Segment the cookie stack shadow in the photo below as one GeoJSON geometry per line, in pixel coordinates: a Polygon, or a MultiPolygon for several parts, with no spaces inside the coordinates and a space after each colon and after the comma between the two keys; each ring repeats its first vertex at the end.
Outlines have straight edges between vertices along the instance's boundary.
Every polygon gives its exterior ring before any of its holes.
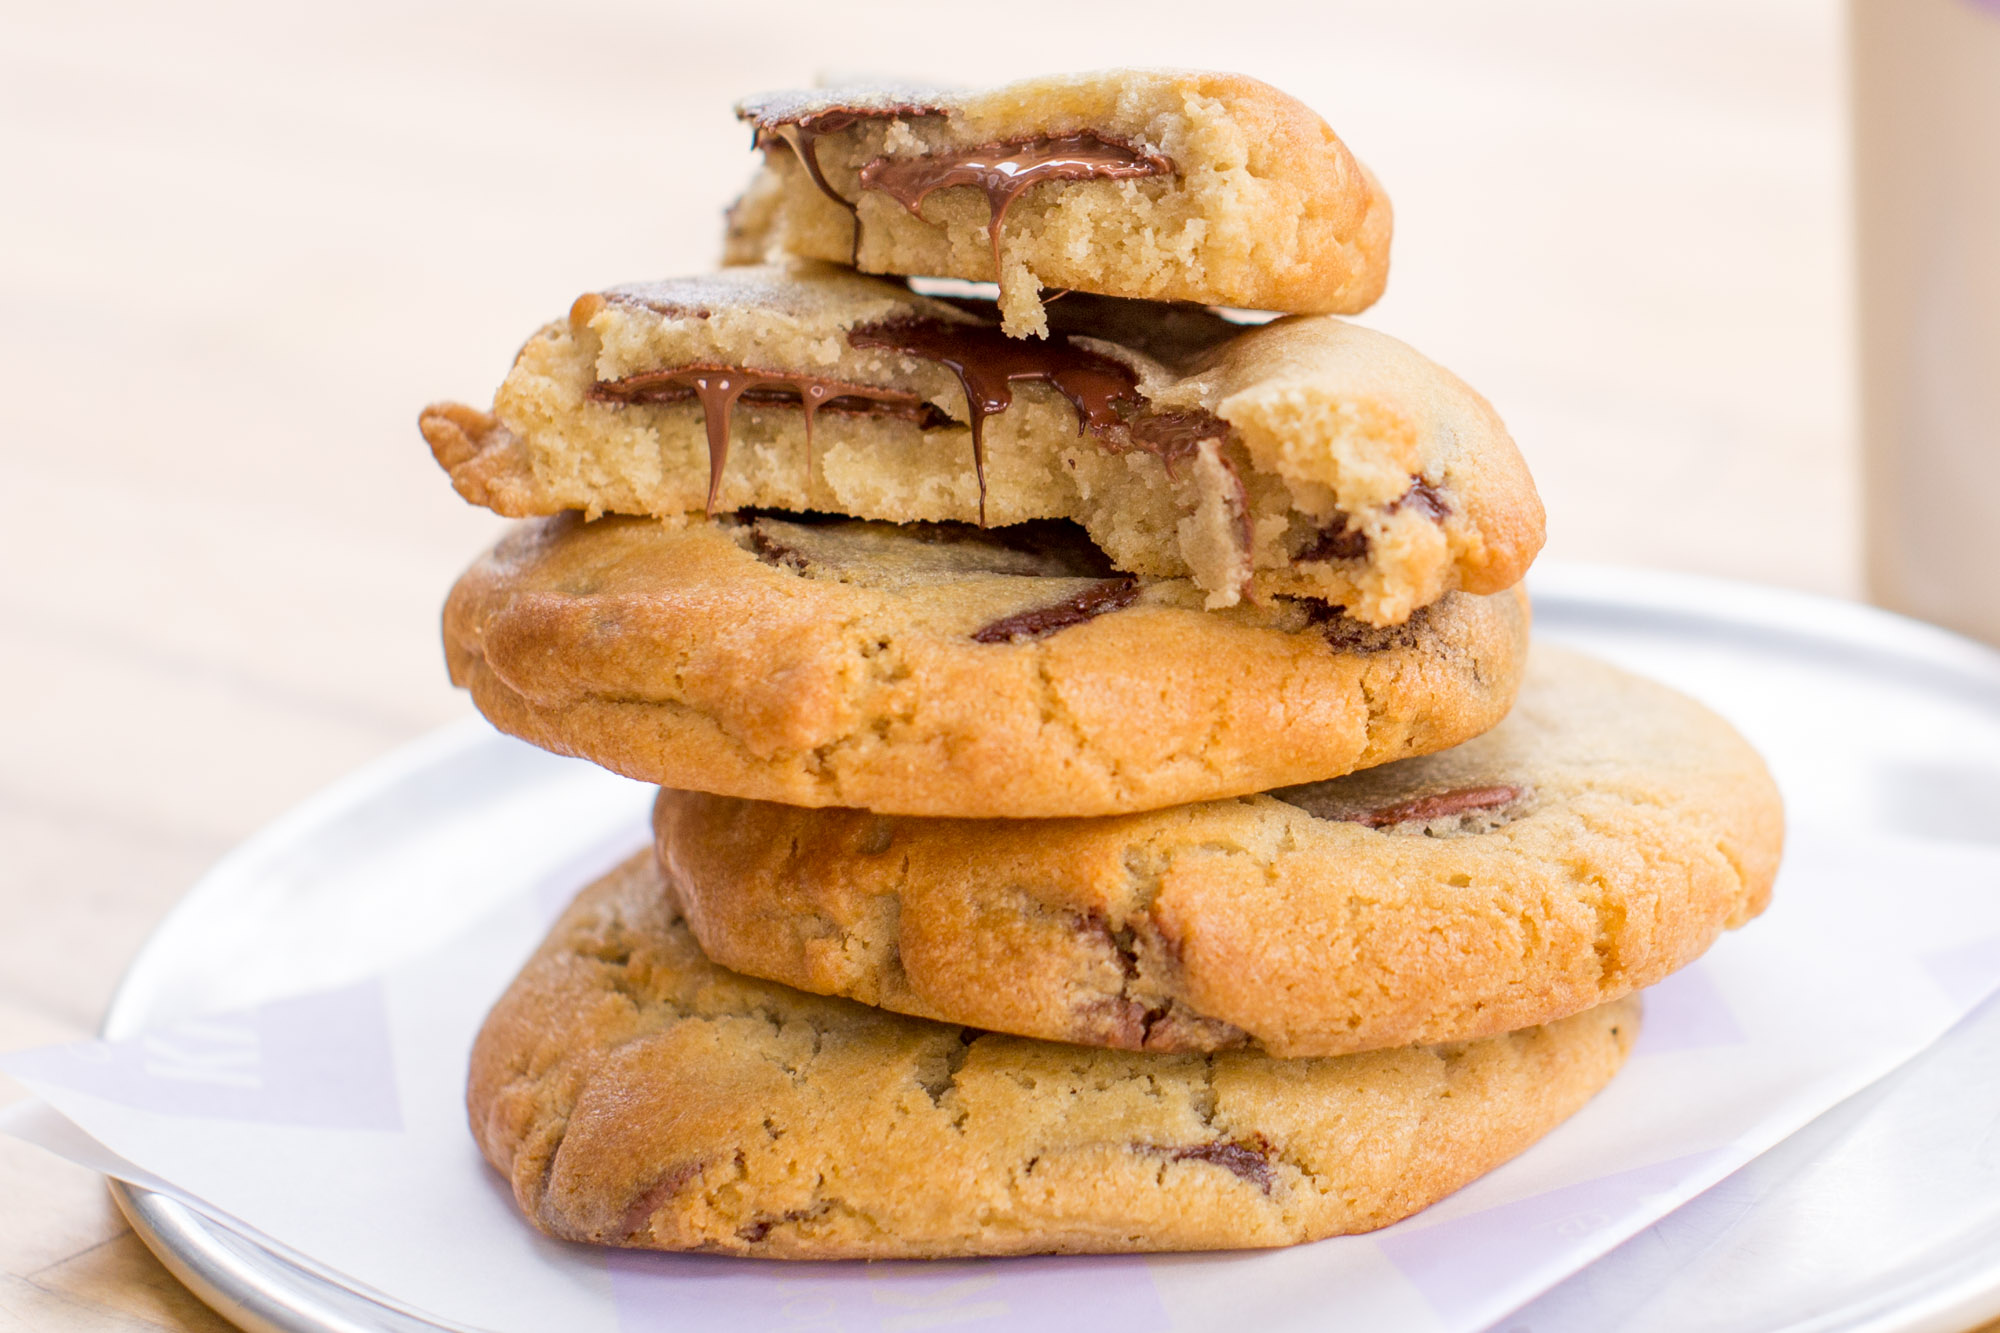
{"type": "Polygon", "coordinates": [[[1234,76],[1123,70],[972,93],[893,87],[776,95],[743,103],[765,163],[731,214],[721,271],[588,293],[526,343],[488,411],[444,403],[423,413],[422,431],[461,495],[524,521],[460,578],[444,611],[450,672],[502,730],[658,785],[653,848],[582,891],[489,1017],[472,1054],[472,1131],[534,1225],[572,1240],[777,1257],[901,1257],[1264,1247],[1377,1228],[1411,1214],[1527,1148],[1610,1081],[1638,1034],[1638,994],[1763,909],[1780,854],[1782,812],[1762,761],[1724,722],[1681,695],[1580,655],[1530,644],[1520,581],[1543,538],[1540,501],[1500,418],[1464,383],[1394,339],[1336,318],[1372,303],[1386,281],[1390,209],[1380,187],[1317,116],[1268,86],[1234,76]]]}

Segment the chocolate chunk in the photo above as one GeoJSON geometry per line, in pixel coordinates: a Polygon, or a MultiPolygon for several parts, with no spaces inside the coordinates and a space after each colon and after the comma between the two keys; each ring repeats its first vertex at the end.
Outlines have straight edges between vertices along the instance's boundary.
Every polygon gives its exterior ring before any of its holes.
{"type": "Polygon", "coordinates": [[[1140,586],[1132,579],[1109,579],[1101,582],[1055,605],[1037,608],[998,619],[975,631],[971,637],[978,643],[994,644],[1041,638],[1129,605],[1137,599],[1140,586]]]}
{"type": "Polygon", "coordinates": [[[651,1186],[642,1192],[627,1209],[621,1220],[621,1228],[617,1239],[628,1240],[640,1234],[648,1225],[654,1214],[699,1175],[703,1163],[691,1162],[670,1169],[662,1174],[651,1186]]]}
{"type": "Polygon", "coordinates": [[[705,508],[713,513],[729,452],[731,419],[735,403],[798,404],[804,409],[808,451],[811,447],[815,413],[820,410],[904,417],[928,430],[949,421],[932,405],[910,393],[873,386],[847,383],[821,377],[706,363],[698,363],[594,383],[589,393],[593,400],[629,404],[661,404],[696,399],[703,411],[710,465],[710,479],[705,508]]]}
{"type": "Polygon", "coordinates": [[[1235,1025],[1188,1012],[1172,1001],[1151,1008],[1123,995],[1092,1000],[1076,1008],[1070,1039],[1081,1044],[1158,1053],[1203,1053],[1216,1050],[1247,1047],[1252,1042],[1249,1034],[1235,1025]]]}
{"type": "Polygon", "coordinates": [[[1346,816],[1347,820],[1373,828],[1387,827],[1406,822],[1425,822],[1505,806],[1519,799],[1523,793],[1521,788],[1509,784],[1455,789],[1413,798],[1387,806],[1346,816]]]}
{"type": "Polygon", "coordinates": [[[1314,540],[1294,557],[1295,563],[1324,562],[1339,559],[1365,558],[1372,547],[1366,534],[1351,525],[1347,515],[1338,515],[1319,531],[1314,540]]]}
{"type": "Polygon", "coordinates": [[[761,521],[751,523],[749,538],[752,552],[764,563],[799,574],[807,573],[811,559],[795,544],[784,539],[782,530],[761,521]]]}
{"type": "Polygon", "coordinates": [[[1022,192],[1036,183],[1053,180],[1128,179],[1171,173],[1174,165],[1164,157],[1087,131],[1054,138],[1023,138],[909,158],[880,157],[862,166],[859,175],[863,189],[879,189],[893,196],[920,219],[922,202],[936,189],[965,185],[979,186],[989,202],[988,232],[996,280],[1001,272],[1001,228],[1007,211],[1022,192]]]}
{"type": "Polygon", "coordinates": [[[1150,1012],[1146,1018],[1143,1046],[1145,1050],[1161,1053],[1200,1052],[1246,1047],[1251,1043],[1250,1034],[1235,1025],[1189,1011],[1171,1001],[1164,1009],[1150,1012]]]}
{"type": "MultiPolygon", "coordinates": [[[[1365,558],[1371,550],[1371,541],[1354,523],[1349,515],[1337,513],[1293,559],[1295,563],[1302,563],[1365,558]]],[[[1451,512],[1439,492],[1421,477],[1415,477],[1404,494],[1387,506],[1388,513],[1398,512],[1406,506],[1414,508],[1434,521],[1440,521],[1451,512]]]]}
{"type": "Polygon", "coordinates": [[[829,1210],[829,1205],[821,1203],[805,1209],[793,1210],[773,1216],[761,1216],[736,1231],[738,1238],[749,1243],[756,1243],[765,1239],[773,1229],[780,1225],[808,1220],[822,1215],[829,1210]]]}
{"type": "MultiPolygon", "coordinates": [[[[1089,1000],[1075,1008],[1070,1037],[1081,1044],[1168,1053],[1199,1052],[1250,1045],[1250,1034],[1231,1024],[1194,1012],[1171,998],[1149,1006],[1129,993],[1140,979],[1140,931],[1129,923],[1114,930],[1102,914],[1094,911],[1076,917],[1076,930],[1116,960],[1121,974],[1121,992],[1089,1000]]],[[[1171,938],[1161,938],[1156,925],[1150,925],[1146,934],[1171,956],[1176,953],[1171,938]]]]}
{"type": "Polygon", "coordinates": [[[1271,792],[1275,797],[1304,810],[1315,817],[1329,821],[1355,823],[1375,830],[1406,823],[1422,823],[1498,809],[1519,801],[1526,790],[1515,785],[1490,785],[1458,788],[1416,796],[1385,805],[1369,805],[1341,791],[1341,780],[1271,792]]]}
{"type": "Polygon", "coordinates": [[[1427,481],[1421,477],[1416,477],[1406,492],[1389,506],[1390,512],[1396,512],[1407,506],[1418,510],[1434,521],[1441,521],[1452,512],[1439,492],[1427,481]]]}
{"type": "Polygon", "coordinates": [[[1431,607],[1419,607],[1400,625],[1378,626],[1347,616],[1343,606],[1300,598],[1305,608],[1307,623],[1318,626],[1324,639],[1335,651],[1368,654],[1412,648],[1418,643],[1421,630],[1430,615],[1431,607]]]}
{"type": "MultiPolygon", "coordinates": [[[[1228,423],[1203,409],[1169,411],[1146,411],[1132,416],[1126,426],[1131,446],[1159,456],[1172,476],[1176,462],[1194,455],[1204,441],[1226,439],[1228,423]]],[[[1114,452],[1125,451],[1115,447],[1118,438],[1113,435],[1114,452]]]]}
{"type": "Polygon", "coordinates": [[[1149,1022],[1149,1011],[1138,1001],[1119,996],[1092,1000],[1078,1007],[1072,1025],[1072,1040],[1081,1044],[1129,1050],[1144,1049],[1149,1022]]]}
{"type": "Polygon", "coordinates": [[[1144,1151],[1176,1161],[1201,1161],[1222,1167],[1238,1177],[1256,1185],[1268,1196],[1275,1182],[1268,1155],[1268,1143],[1259,1136],[1249,1143],[1219,1142],[1181,1147],[1146,1145],[1144,1151]]]}

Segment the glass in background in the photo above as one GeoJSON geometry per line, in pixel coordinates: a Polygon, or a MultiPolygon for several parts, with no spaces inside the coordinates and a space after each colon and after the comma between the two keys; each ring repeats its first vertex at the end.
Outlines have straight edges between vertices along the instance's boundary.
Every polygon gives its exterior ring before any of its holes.
{"type": "Polygon", "coordinates": [[[2000,0],[1849,0],[1859,256],[1865,532],[1868,592],[1880,604],[2000,644],[2000,0]]]}

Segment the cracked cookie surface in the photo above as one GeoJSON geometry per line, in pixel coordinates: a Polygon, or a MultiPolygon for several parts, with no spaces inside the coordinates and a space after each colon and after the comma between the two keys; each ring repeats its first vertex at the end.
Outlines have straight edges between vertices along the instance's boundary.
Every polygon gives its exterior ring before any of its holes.
{"type": "Polygon", "coordinates": [[[1380,630],[1333,616],[1323,604],[1285,599],[1209,612],[1190,582],[1117,577],[1071,525],[896,525],[764,515],[680,522],[571,516],[521,525],[460,579],[444,609],[444,638],[452,677],[502,730],[645,781],[805,806],[845,805],[905,814],[1026,817],[1118,813],[1314,780],[1461,742],[1498,721],[1511,703],[1527,647],[1527,604],[1516,590],[1485,598],[1453,594],[1402,626],[1380,630]]]}
{"type": "Polygon", "coordinates": [[[1288,1062],[1252,1054],[1152,1055],[1035,1041],[910,1018],[737,975],[710,963],[673,910],[650,852],[584,890],[491,1013],[474,1044],[467,1098],[472,1133],[533,1224],[554,1236],[614,1245],[788,1258],[865,1258],[1267,1247],[1382,1227],[1444,1196],[1525,1149],[1592,1097],[1616,1072],[1637,1033],[1635,998],[1546,1026],[1476,1042],[1288,1062]]]}
{"type": "Polygon", "coordinates": [[[1535,647],[1514,710],[1493,729],[1454,748],[1305,787],[1112,819],[923,820],[662,791],[654,813],[658,850],[687,919],[711,958],[739,971],[912,1014],[1049,1039],[1157,1051],[1251,1048],[1290,1058],[1488,1036],[1588,1009],[1663,979],[1765,907],[1781,851],[1782,802],[1760,758],[1723,720],[1674,691],[1554,646],[1535,647]]]}
{"type": "Polygon", "coordinates": [[[435,457],[464,498],[516,518],[574,511],[677,517],[753,508],[834,513],[882,521],[960,521],[1002,526],[1043,518],[1078,521],[1123,573],[1194,580],[1211,608],[1280,595],[1317,597],[1373,624],[1395,624],[1452,589],[1490,595],[1519,581],[1544,538],[1543,508],[1518,450],[1491,406],[1463,382],[1392,337],[1330,317],[1294,317],[1245,328],[1200,309],[1077,297],[1047,340],[1010,339],[967,307],[823,264],[738,269],[587,294],[523,346],[488,412],[452,403],[427,408],[418,423],[435,457]]]}

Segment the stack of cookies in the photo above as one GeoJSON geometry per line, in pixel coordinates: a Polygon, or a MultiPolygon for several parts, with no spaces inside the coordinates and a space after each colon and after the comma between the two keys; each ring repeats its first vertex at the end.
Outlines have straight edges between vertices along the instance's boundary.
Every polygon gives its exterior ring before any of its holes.
{"type": "Polygon", "coordinates": [[[472,1129],[535,1225],[568,1239],[781,1257],[891,1257],[1271,1246],[1387,1225],[1534,1143],[1612,1078],[1637,1034],[1637,996],[1764,906],[1779,852],[1781,812],[1763,764],[1728,726],[1685,697],[1529,638],[1520,579],[1542,542],[1542,511],[1522,460],[1490,406],[1451,374],[1396,340],[1332,317],[1367,307],[1387,278],[1388,199],[1320,118],[1271,87],[1236,76],[1129,70],[970,92],[884,87],[776,95],[743,103],[765,163],[731,215],[721,272],[588,293],[525,345],[489,411],[440,404],[421,428],[462,496],[526,520],[459,580],[444,614],[450,672],[501,729],[659,786],[654,848],[583,891],[488,1019],[472,1057],[472,1129]]]}

